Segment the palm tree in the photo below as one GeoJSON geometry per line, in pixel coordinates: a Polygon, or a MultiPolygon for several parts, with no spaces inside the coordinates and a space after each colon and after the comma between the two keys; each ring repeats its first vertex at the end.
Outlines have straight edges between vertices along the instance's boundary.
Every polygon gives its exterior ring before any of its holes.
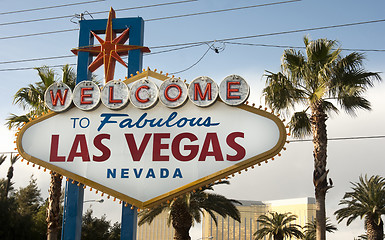
{"type": "Polygon", "coordinates": [[[381,216],[385,214],[385,178],[376,175],[369,178],[369,180],[365,174],[365,177],[359,176],[359,183],[351,183],[353,186],[351,192],[346,192],[343,198],[338,205],[344,205],[346,206],[334,212],[339,223],[347,217],[347,226],[358,217],[364,218],[367,237],[368,240],[382,240],[384,235],[383,222],[381,216]]]}
{"type": "Polygon", "coordinates": [[[312,134],[314,148],[313,152],[314,160],[313,183],[315,187],[316,209],[316,220],[317,227],[316,232],[317,240],[325,240],[326,228],[325,197],[332,184],[328,184],[326,163],[327,155],[327,138],[326,121],[331,111],[338,112],[335,102],[349,114],[354,115],[357,109],[370,110],[370,102],[362,96],[368,88],[373,86],[375,80],[381,80],[379,73],[367,72],[363,67],[364,55],[354,52],[344,57],[341,56],[341,51],[337,46],[337,41],[322,39],[311,41],[305,36],[304,41],[306,49],[306,55],[293,49],[284,50],[281,67],[282,71],[277,73],[267,72],[266,77],[266,86],[263,91],[266,103],[271,108],[287,115],[290,110],[294,111],[289,124],[292,135],[299,138],[312,134]],[[304,107],[299,111],[295,111],[298,105],[304,107]]]}
{"type": "MultiPolygon", "coordinates": [[[[6,155],[2,154],[1,156],[0,154],[0,166],[6,159],[6,155]]],[[[2,190],[0,193],[0,201],[2,198],[6,198],[5,190],[6,188],[4,185],[4,193],[2,190]]]]}
{"type": "Polygon", "coordinates": [[[8,193],[11,185],[11,180],[13,177],[13,173],[14,169],[13,166],[15,163],[20,157],[17,155],[12,155],[11,153],[10,158],[10,160],[11,164],[8,170],[7,176],[7,180],[5,192],[5,196],[6,198],[8,197],[8,193]]]}
{"type": "Polygon", "coordinates": [[[240,222],[240,213],[234,204],[242,204],[236,200],[228,199],[221,195],[206,192],[206,190],[213,190],[213,186],[219,184],[229,184],[228,180],[220,182],[214,183],[194,191],[183,196],[175,199],[165,204],[160,205],[151,209],[146,209],[139,214],[140,219],[138,224],[142,225],[145,223],[151,223],[155,217],[162,213],[164,211],[168,211],[168,225],[172,224],[175,231],[174,239],[179,240],[190,240],[189,231],[195,220],[195,222],[201,223],[201,215],[206,211],[213,219],[216,222],[215,212],[223,217],[229,216],[239,222],[240,222]]]}
{"type": "Polygon", "coordinates": [[[296,220],[297,216],[290,213],[284,213],[270,212],[266,215],[260,215],[256,221],[261,224],[259,229],[253,234],[256,240],[261,239],[268,237],[268,239],[278,240],[282,240],[286,237],[295,237],[299,239],[305,237],[301,231],[301,225],[291,223],[296,220]]]}
{"type": "MultiPolygon", "coordinates": [[[[14,103],[19,105],[28,113],[20,116],[13,114],[7,119],[7,125],[9,129],[21,127],[26,123],[30,121],[30,119],[48,112],[48,110],[44,103],[44,94],[47,88],[53,83],[60,80],[59,78],[53,70],[44,66],[45,67],[36,68],[41,81],[28,85],[28,87],[21,88],[14,96],[14,103]]],[[[47,240],[54,240],[59,239],[60,229],[60,213],[59,208],[60,204],[61,188],[62,180],[60,175],[54,172],[51,172],[51,179],[49,193],[47,215],[47,240]]],[[[76,81],[76,76],[73,69],[66,64],[62,69],[62,81],[72,88],[74,88],[76,81]]]]}
{"type": "MultiPolygon", "coordinates": [[[[314,220],[311,221],[306,223],[306,224],[304,227],[305,231],[304,229],[305,240],[315,240],[316,238],[316,221],[314,220]]],[[[326,232],[332,233],[338,230],[336,226],[331,223],[329,218],[327,218],[326,221],[326,232]]]]}

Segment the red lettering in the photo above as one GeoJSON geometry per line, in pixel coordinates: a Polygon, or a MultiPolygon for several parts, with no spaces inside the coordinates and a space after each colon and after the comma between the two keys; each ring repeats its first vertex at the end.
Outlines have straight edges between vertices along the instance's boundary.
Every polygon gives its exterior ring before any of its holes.
{"type": "Polygon", "coordinates": [[[246,154],[246,150],[239,144],[235,141],[235,138],[244,138],[244,133],[242,132],[233,132],[227,136],[226,141],[229,147],[230,147],[236,151],[236,153],[235,155],[231,155],[227,154],[225,158],[229,161],[238,161],[244,158],[246,154]]]}
{"type": "Polygon", "coordinates": [[[140,161],[144,151],[148,143],[151,136],[151,134],[150,133],[146,133],[144,136],[142,141],[139,147],[139,150],[138,148],[135,141],[133,134],[125,134],[126,141],[129,147],[133,161],[140,161]]]}
{"type": "Polygon", "coordinates": [[[173,102],[177,100],[181,97],[182,93],[182,91],[181,87],[175,84],[171,84],[167,86],[164,92],[165,98],[169,101],[173,102]],[[173,87],[177,88],[179,92],[178,96],[174,97],[176,98],[171,98],[168,94],[168,90],[173,87]]]}
{"type": "Polygon", "coordinates": [[[104,139],[110,139],[110,135],[108,134],[98,134],[94,139],[94,146],[103,153],[102,154],[101,156],[93,156],[93,161],[100,162],[102,162],[108,160],[111,154],[111,150],[106,146],[102,143],[103,138],[104,139]]]}
{"type": "Polygon", "coordinates": [[[114,94],[114,88],[115,87],[111,86],[109,88],[109,103],[122,103],[122,99],[115,99],[113,98],[114,94]]]}
{"type": "Polygon", "coordinates": [[[221,150],[218,138],[216,133],[207,133],[206,137],[203,144],[201,153],[198,161],[205,161],[207,156],[214,156],[216,161],[223,161],[222,151],[221,150]],[[209,151],[210,143],[212,146],[212,151],[209,151]]]}
{"type": "Polygon", "coordinates": [[[194,100],[197,101],[198,99],[198,93],[200,98],[202,100],[203,100],[207,97],[205,96],[208,95],[208,100],[210,100],[212,99],[211,90],[211,83],[207,83],[206,86],[204,94],[202,94],[202,89],[201,91],[200,85],[199,83],[195,83],[194,86],[194,100]]]}
{"type": "Polygon", "coordinates": [[[87,94],[84,92],[89,91],[93,91],[94,88],[92,87],[88,87],[84,88],[81,88],[81,97],[80,104],[91,104],[93,103],[92,98],[92,94],[87,94]],[[91,100],[87,101],[86,102],[85,98],[91,98],[91,100]]]}
{"type": "Polygon", "coordinates": [[[59,135],[52,135],[51,140],[50,158],[50,162],[65,162],[65,156],[58,156],[58,151],[59,135]]]}
{"type": "Polygon", "coordinates": [[[232,92],[239,92],[239,88],[232,88],[233,85],[240,85],[240,81],[234,82],[229,81],[228,83],[227,81],[227,99],[240,99],[241,96],[239,95],[231,95],[232,92]]]}
{"type": "Polygon", "coordinates": [[[198,153],[199,147],[198,145],[184,145],[184,150],[187,150],[191,152],[189,154],[185,156],[181,154],[180,149],[180,144],[182,139],[186,138],[193,142],[199,139],[193,134],[191,133],[182,133],[178,135],[177,135],[172,142],[172,153],[175,158],[180,161],[189,161],[196,157],[197,153],[198,153]]]}
{"type": "Polygon", "coordinates": [[[149,86],[145,85],[140,86],[137,90],[136,89],[135,96],[137,100],[138,101],[142,103],[145,103],[149,101],[150,100],[149,98],[143,99],[142,100],[139,96],[139,91],[144,88],[145,89],[149,89],[149,86]]]}
{"type": "Polygon", "coordinates": [[[90,161],[90,158],[88,149],[85,135],[81,134],[82,135],[76,135],[71,149],[68,157],[67,162],[73,162],[74,158],[77,157],[81,157],[84,163],[90,161]],[[80,147],[80,152],[77,152],[79,145],[80,147]]]}
{"type": "Polygon", "coordinates": [[[156,133],[154,134],[153,145],[153,161],[169,161],[169,156],[167,155],[161,155],[161,150],[163,149],[167,149],[169,148],[169,144],[163,144],[161,143],[162,139],[166,138],[170,138],[170,133],[156,133]]]}
{"type": "Polygon", "coordinates": [[[64,105],[65,103],[65,101],[67,97],[68,89],[65,89],[64,92],[64,96],[62,96],[61,89],[58,89],[54,98],[53,94],[53,90],[50,90],[50,94],[53,107],[54,106],[58,105],[57,104],[58,99],[59,100],[61,105],[64,105]]]}

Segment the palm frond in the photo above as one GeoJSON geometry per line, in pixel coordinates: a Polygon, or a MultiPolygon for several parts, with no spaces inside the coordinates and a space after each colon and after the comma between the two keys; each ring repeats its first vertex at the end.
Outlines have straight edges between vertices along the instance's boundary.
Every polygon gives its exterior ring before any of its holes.
{"type": "Polygon", "coordinates": [[[273,110],[281,111],[281,110],[294,108],[294,105],[299,102],[302,102],[305,94],[303,90],[296,88],[293,84],[284,74],[280,73],[274,73],[266,71],[267,74],[263,75],[266,77],[266,82],[267,86],[263,89],[263,93],[266,104],[273,110]]]}
{"type": "Polygon", "coordinates": [[[167,209],[167,206],[163,204],[150,209],[146,209],[142,211],[138,214],[139,219],[138,224],[140,226],[146,223],[150,224],[154,219],[157,216],[167,209]]]}
{"type": "Polygon", "coordinates": [[[358,109],[371,110],[371,106],[370,102],[366,99],[362,97],[358,96],[342,95],[338,97],[338,102],[340,105],[345,111],[346,112],[352,116],[356,116],[356,112],[358,109]]]}
{"type": "Polygon", "coordinates": [[[260,228],[254,233],[255,239],[262,239],[265,237],[271,238],[278,239],[286,237],[289,238],[294,237],[299,238],[303,238],[304,236],[301,230],[300,231],[301,227],[297,224],[291,223],[297,219],[297,216],[290,213],[284,213],[270,212],[265,215],[260,215],[257,220],[258,223],[260,223],[260,228]]]}
{"type": "Polygon", "coordinates": [[[14,165],[19,158],[20,160],[20,156],[19,155],[15,155],[11,154],[10,159],[11,165],[14,165]]]}
{"type": "Polygon", "coordinates": [[[7,156],[3,154],[1,155],[0,156],[0,165],[5,161],[7,156]]]}
{"type": "Polygon", "coordinates": [[[350,225],[357,217],[364,218],[372,222],[381,223],[381,215],[385,213],[385,178],[378,176],[372,176],[368,179],[367,175],[364,176],[366,177],[360,176],[359,181],[360,182],[352,183],[352,191],[345,194],[339,205],[344,205],[345,207],[341,208],[335,212],[336,217],[339,223],[340,222],[347,218],[347,225],[350,225]]]}
{"type": "Polygon", "coordinates": [[[289,123],[289,129],[293,136],[293,137],[298,138],[302,138],[311,134],[311,125],[310,120],[308,114],[304,111],[300,111],[302,112],[295,112],[292,117],[289,123]]]}
{"type": "Polygon", "coordinates": [[[6,118],[6,124],[5,124],[8,128],[9,129],[13,129],[21,127],[26,123],[30,121],[30,116],[26,115],[20,115],[20,116],[13,114],[10,115],[10,116],[6,118]]]}

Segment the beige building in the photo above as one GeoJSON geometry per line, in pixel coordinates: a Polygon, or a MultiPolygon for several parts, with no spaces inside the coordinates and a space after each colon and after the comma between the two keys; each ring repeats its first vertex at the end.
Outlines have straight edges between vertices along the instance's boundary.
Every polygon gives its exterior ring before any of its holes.
{"type": "Polygon", "coordinates": [[[174,236],[174,230],[171,224],[169,228],[168,223],[168,219],[167,221],[168,212],[166,211],[164,212],[163,212],[155,218],[154,219],[151,224],[146,223],[141,226],[137,226],[137,240],[172,240],[174,236]]]}
{"type": "Polygon", "coordinates": [[[295,223],[303,226],[308,222],[315,218],[315,198],[307,198],[301,198],[280,200],[268,201],[239,201],[243,204],[237,207],[241,214],[241,221],[240,223],[230,218],[224,218],[219,215],[216,216],[218,224],[216,226],[213,219],[206,213],[202,222],[202,239],[225,240],[253,240],[253,233],[259,229],[259,223],[256,221],[260,215],[270,212],[286,213],[290,212],[298,217],[295,223]]]}
{"type": "MultiPolygon", "coordinates": [[[[273,212],[285,213],[290,212],[298,217],[295,223],[303,226],[309,221],[313,220],[315,217],[315,198],[301,198],[280,200],[268,201],[240,201],[244,205],[238,206],[238,208],[241,214],[241,224],[230,218],[224,218],[218,215],[216,217],[218,225],[216,226],[214,221],[209,214],[205,214],[202,219],[202,240],[206,239],[221,240],[253,240],[253,233],[259,229],[259,225],[256,221],[260,215],[275,211],[273,212]]],[[[164,212],[156,217],[150,225],[145,224],[137,228],[137,240],[173,240],[174,232],[172,226],[168,227],[167,222],[167,212],[164,212]]]]}

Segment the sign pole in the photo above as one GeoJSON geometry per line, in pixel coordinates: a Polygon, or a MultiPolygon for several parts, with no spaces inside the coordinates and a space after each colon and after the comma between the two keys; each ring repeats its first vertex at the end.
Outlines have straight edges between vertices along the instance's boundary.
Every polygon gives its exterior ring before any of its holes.
{"type": "MultiPolygon", "coordinates": [[[[78,186],[77,181],[73,184],[70,178],[66,183],[62,233],[62,240],[80,240],[81,236],[81,231],[83,203],[84,190],[83,185],[78,186]]],[[[113,28],[117,33],[129,28],[130,30],[129,44],[143,46],[144,26],[144,22],[142,18],[138,17],[136,18],[121,18],[112,20],[113,28]]],[[[137,216],[137,208],[123,202],[122,207],[121,232],[121,240],[136,240],[137,216]]],[[[90,31],[101,32],[106,29],[107,21],[105,18],[100,20],[84,20],[80,21],[79,47],[89,46],[93,44],[93,37],[90,31]]],[[[76,83],[91,79],[91,74],[88,67],[92,60],[92,56],[87,52],[78,52],[77,77],[76,83]]],[[[140,49],[129,51],[128,66],[128,76],[134,74],[142,68],[142,53],[140,49]]]]}

